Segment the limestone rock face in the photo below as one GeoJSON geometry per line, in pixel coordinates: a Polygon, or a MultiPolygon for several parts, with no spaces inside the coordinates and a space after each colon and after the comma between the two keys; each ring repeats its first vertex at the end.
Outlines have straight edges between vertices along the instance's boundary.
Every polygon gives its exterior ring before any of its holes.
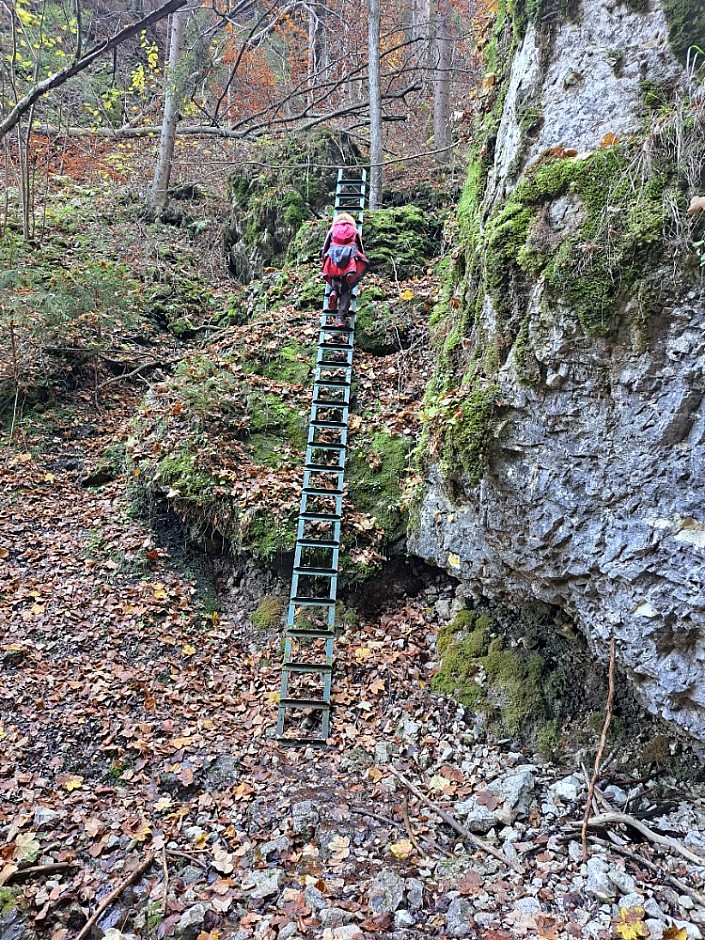
{"type": "MultiPolygon", "coordinates": [[[[409,546],[416,554],[450,571],[479,595],[518,606],[536,599],[560,607],[574,619],[598,657],[606,658],[610,635],[616,636],[618,665],[628,674],[648,708],[705,741],[705,284],[691,253],[690,265],[670,256],[676,277],[663,266],[636,276],[618,298],[611,328],[589,334],[568,301],[550,289],[550,266],[531,272],[519,308],[523,335],[500,322],[498,299],[480,276],[480,301],[471,339],[476,349],[499,348],[491,380],[497,391],[495,420],[487,429],[481,480],[448,487],[440,461],[428,460],[423,500],[409,546]],[[638,295],[642,285],[655,277],[660,281],[646,312],[638,295]],[[533,365],[527,380],[527,349],[533,365]]],[[[667,19],[659,1],[642,14],[612,0],[584,0],[577,19],[557,27],[551,42],[542,45],[529,24],[510,70],[493,163],[487,175],[482,212],[485,220],[501,208],[552,147],[599,154],[604,135],[629,133],[644,121],[644,83],[673,88],[685,75],[668,45],[667,19]],[[520,114],[530,105],[538,123],[528,135],[520,128],[520,114]]],[[[579,232],[586,209],[569,186],[547,198],[540,215],[543,231],[569,239],[579,232]]],[[[686,217],[681,205],[673,217],[686,217]]]]}

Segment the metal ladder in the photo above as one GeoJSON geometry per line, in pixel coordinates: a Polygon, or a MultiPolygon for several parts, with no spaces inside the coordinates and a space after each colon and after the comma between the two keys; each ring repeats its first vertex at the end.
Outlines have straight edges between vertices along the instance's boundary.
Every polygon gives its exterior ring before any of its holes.
{"type": "MultiPolygon", "coordinates": [[[[320,328],[291,589],[286,626],[276,737],[281,744],[293,746],[325,746],[329,734],[337,588],[341,533],[343,486],[352,377],[352,366],[358,287],[354,289],[346,327],[331,325],[337,314],[327,312],[330,287],[326,285],[320,328]]],[[[366,171],[342,167],[338,172],[333,217],[344,211],[355,217],[361,234],[366,190],[366,171]]]]}

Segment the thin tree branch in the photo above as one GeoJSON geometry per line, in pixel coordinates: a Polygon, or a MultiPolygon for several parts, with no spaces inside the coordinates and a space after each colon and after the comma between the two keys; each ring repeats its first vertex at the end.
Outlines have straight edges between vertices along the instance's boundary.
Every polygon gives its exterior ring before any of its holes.
{"type": "Polygon", "coordinates": [[[49,91],[63,84],[68,80],[88,67],[98,58],[153,24],[186,4],[187,0],[169,0],[156,10],[110,37],[102,41],[66,68],[54,73],[32,87],[15,105],[0,123],[0,140],[17,125],[22,116],[29,111],[36,102],[49,91]]]}

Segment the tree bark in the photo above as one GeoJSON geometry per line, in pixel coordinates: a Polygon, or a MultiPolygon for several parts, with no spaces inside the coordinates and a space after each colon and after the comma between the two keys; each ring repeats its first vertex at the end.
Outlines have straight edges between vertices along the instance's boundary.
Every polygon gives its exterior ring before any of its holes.
{"type": "Polygon", "coordinates": [[[122,43],[185,5],[188,0],[168,0],[163,5],[150,14],[96,45],[66,68],[54,73],[36,84],[21,98],[0,122],[0,141],[17,125],[20,120],[44,94],[62,84],[91,65],[99,57],[113,50],[122,43]]]}
{"type": "Polygon", "coordinates": [[[172,166],[176,132],[182,95],[181,82],[179,74],[179,66],[181,62],[188,13],[188,9],[180,9],[173,14],[171,26],[168,67],[165,77],[165,104],[155,171],[151,189],[151,203],[157,217],[161,218],[166,208],[168,199],[168,189],[172,166]]]}
{"type": "Polygon", "coordinates": [[[368,43],[368,77],[370,124],[370,173],[368,206],[373,209],[380,207],[382,195],[382,151],[383,147],[382,132],[381,94],[380,73],[380,0],[369,0],[368,43]]]}
{"type": "Polygon", "coordinates": [[[450,156],[451,135],[450,130],[450,79],[451,57],[451,31],[452,25],[451,12],[448,0],[439,0],[437,12],[435,44],[436,48],[436,60],[434,80],[434,146],[437,151],[436,160],[440,163],[446,163],[450,156]]]}

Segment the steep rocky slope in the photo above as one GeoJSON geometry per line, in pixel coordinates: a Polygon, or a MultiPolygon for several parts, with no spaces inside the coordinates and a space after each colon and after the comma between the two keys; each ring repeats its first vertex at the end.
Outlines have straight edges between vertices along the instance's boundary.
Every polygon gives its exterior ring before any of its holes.
{"type": "Polygon", "coordinates": [[[695,3],[620,4],[610,0],[587,0],[568,9],[501,7],[487,53],[486,95],[475,123],[477,136],[458,216],[458,248],[435,319],[438,367],[428,395],[423,454],[425,480],[411,542],[413,551],[453,572],[474,593],[519,607],[538,601],[557,606],[573,618],[598,656],[604,659],[610,635],[617,639],[617,660],[650,709],[705,740],[705,519],[703,370],[705,366],[705,309],[702,271],[692,244],[702,238],[702,217],[686,215],[689,200],[702,191],[705,116],[695,44],[703,45],[704,24],[695,3]]]}

